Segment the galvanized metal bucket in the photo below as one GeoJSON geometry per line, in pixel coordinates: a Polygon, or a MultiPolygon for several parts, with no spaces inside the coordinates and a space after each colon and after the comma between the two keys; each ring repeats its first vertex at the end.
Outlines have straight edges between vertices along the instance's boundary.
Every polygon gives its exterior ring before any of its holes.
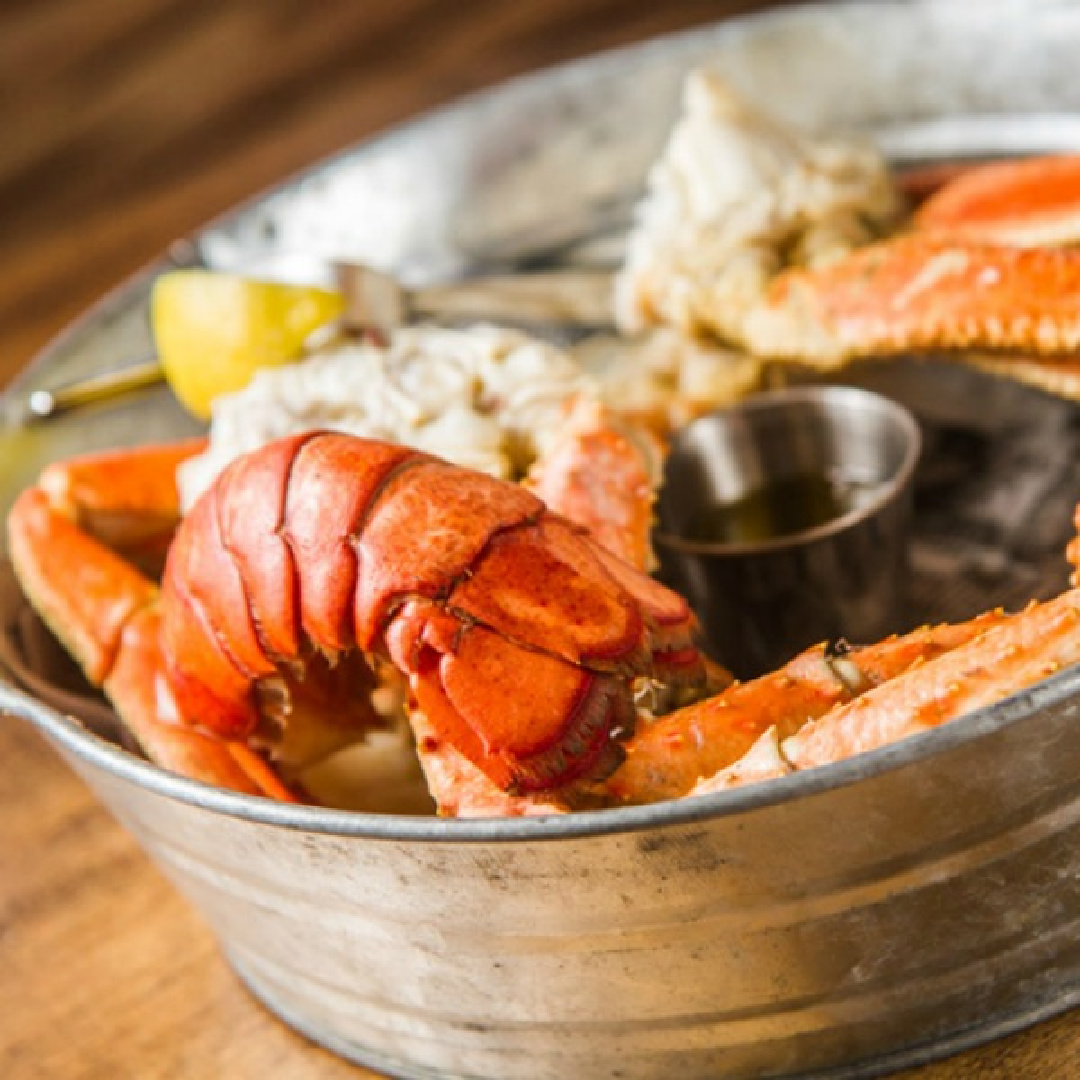
{"type": "MultiPolygon", "coordinates": [[[[874,1075],[1013,1030],[1080,1002],[1080,743],[1073,734],[1080,708],[1080,671],[1072,669],[1012,699],[939,730],[835,766],[708,798],[559,818],[459,822],[290,807],[207,788],[158,770],[22,690],[0,684],[0,709],[35,723],[203,914],[253,993],[305,1034],[350,1058],[397,1075],[530,1078],[874,1075]]],[[[610,258],[674,113],[682,73],[693,63],[715,63],[749,96],[814,131],[857,127],[905,160],[1080,146],[1080,83],[1074,78],[1080,10],[1073,4],[961,4],[858,3],[814,6],[700,31],[524,80],[412,126],[315,170],[178,248],[171,260],[317,276],[323,255],[353,255],[422,282],[494,265],[591,265],[610,258]]],[[[870,371],[857,378],[904,399],[921,417],[941,468],[924,489],[914,555],[914,617],[962,615],[1059,587],[1080,428],[1074,408],[965,371],[915,364],[870,371]],[[1025,505],[1015,516],[989,513],[998,484],[1025,505]]],[[[164,393],[145,396],[4,437],[3,503],[46,461],[82,449],[184,432],[186,421],[164,393]]],[[[168,260],[107,298],[41,358],[20,385],[48,385],[105,369],[148,348],[145,311],[149,280],[168,260]]]]}
{"type": "Polygon", "coordinates": [[[212,790],[166,774],[94,737],[20,693],[0,687],[0,707],[36,722],[208,921],[234,966],[259,998],[305,1034],[356,1061],[396,1075],[513,1078],[763,1076],[850,1066],[837,1075],[869,1076],[1001,1034],[1080,1002],[1080,875],[1080,744],[1072,730],[1080,718],[1080,672],[1070,671],[1030,693],[955,726],[833,768],[731,793],[631,810],[540,820],[442,821],[352,814],[286,806],[212,790]]]}

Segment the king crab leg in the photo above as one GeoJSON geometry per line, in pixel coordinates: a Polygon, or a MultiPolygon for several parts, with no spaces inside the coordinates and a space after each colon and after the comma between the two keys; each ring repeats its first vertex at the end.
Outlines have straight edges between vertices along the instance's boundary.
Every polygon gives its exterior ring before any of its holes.
{"type": "Polygon", "coordinates": [[[1032,686],[1065,667],[1080,662],[1080,591],[1073,589],[1052,600],[1033,604],[1021,613],[989,626],[967,642],[933,661],[916,666],[849,703],[842,704],[787,737],[776,727],[770,728],[740,761],[697,785],[691,794],[705,794],[832,763],[931,729],[1032,686]]]}

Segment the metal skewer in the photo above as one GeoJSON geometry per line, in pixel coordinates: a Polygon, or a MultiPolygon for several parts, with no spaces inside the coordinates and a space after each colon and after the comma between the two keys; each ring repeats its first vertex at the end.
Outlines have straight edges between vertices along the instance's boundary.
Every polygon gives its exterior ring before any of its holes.
{"type": "Polygon", "coordinates": [[[115,371],[106,372],[51,389],[35,389],[26,394],[25,407],[29,419],[37,420],[46,419],[82,406],[114,398],[118,396],[154,385],[162,381],[163,375],[161,365],[155,357],[149,356],[115,371]]]}

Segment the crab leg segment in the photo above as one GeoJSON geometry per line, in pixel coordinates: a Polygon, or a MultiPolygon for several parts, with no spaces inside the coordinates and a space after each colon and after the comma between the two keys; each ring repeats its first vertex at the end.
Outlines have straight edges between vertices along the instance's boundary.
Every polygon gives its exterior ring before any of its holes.
{"type": "Polygon", "coordinates": [[[285,784],[266,760],[245,742],[223,740],[210,732],[189,726],[179,716],[165,678],[161,646],[160,606],[155,605],[137,612],[124,626],[121,646],[103,687],[126,725],[151,760],[163,768],[194,779],[247,794],[261,795],[283,801],[298,802],[297,794],[285,784]]]}
{"type": "Polygon", "coordinates": [[[989,613],[967,623],[926,628],[873,645],[837,650],[821,645],[805,651],[782,668],[753,681],[736,684],[712,698],[683,708],[643,726],[626,745],[626,761],[603,785],[603,792],[620,802],[644,803],[687,795],[702,777],[709,777],[740,759],[768,729],[774,728],[782,739],[795,734],[808,722],[915,667],[964,644],[1007,618],[999,613],[989,613]]]}
{"type": "Polygon", "coordinates": [[[19,580],[42,618],[84,670],[89,681],[100,686],[116,661],[124,628],[134,615],[155,602],[158,589],[137,569],[80,528],[70,517],[53,509],[48,495],[37,487],[21,493],[8,519],[9,552],[19,580]],[[77,586],[72,580],[72,567],[79,567],[77,586]]]}
{"type": "Polygon", "coordinates": [[[553,443],[534,466],[525,485],[550,507],[589,530],[594,539],[638,569],[647,569],[653,562],[650,538],[653,521],[653,504],[659,483],[663,450],[657,438],[643,428],[627,429],[596,401],[579,401],[553,443]]]}
{"type": "MultiPolygon", "coordinates": [[[[8,518],[8,547],[17,576],[38,613],[70,652],[93,684],[102,687],[124,722],[150,758],[163,767],[204,782],[242,792],[295,801],[294,796],[258,755],[244,745],[229,743],[209,733],[186,726],[178,716],[164,675],[157,586],[129,563],[84,530],[64,510],[54,507],[49,491],[31,487],[19,497],[8,518]]],[[[89,464],[91,472],[101,459],[89,464]]]]}
{"type": "Polygon", "coordinates": [[[1071,590],[1052,600],[1034,605],[933,661],[921,665],[818,718],[787,739],[779,731],[768,731],[745,759],[697,787],[694,792],[699,794],[835,762],[931,729],[1032,686],[1065,667],[1080,662],[1080,591],[1071,590]]]}
{"type": "Polygon", "coordinates": [[[918,234],[874,244],[820,268],[784,272],[769,286],[763,298],[747,315],[741,330],[748,348],[763,355],[797,360],[828,371],[849,359],[932,349],[1008,349],[1041,354],[1066,353],[1080,348],[1080,252],[1064,249],[1015,249],[918,234]]]}
{"type": "Polygon", "coordinates": [[[970,240],[1028,247],[1076,243],[1080,238],[1080,154],[993,163],[967,169],[928,198],[916,213],[913,224],[919,231],[935,231],[970,240]]]}
{"type": "Polygon", "coordinates": [[[202,452],[207,444],[203,437],[172,443],[106,451],[48,465],[42,472],[37,485],[47,496],[49,504],[112,549],[130,554],[145,551],[165,551],[180,518],[179,496],[175,479],[177,467],[186,460],[202,452]]]}

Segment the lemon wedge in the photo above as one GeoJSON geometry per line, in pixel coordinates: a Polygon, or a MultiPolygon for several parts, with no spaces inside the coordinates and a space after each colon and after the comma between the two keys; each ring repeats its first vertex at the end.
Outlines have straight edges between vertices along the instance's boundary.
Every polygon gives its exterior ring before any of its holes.
{"type": "Polygon", "coordinates": [[[154,284],[150,303],[151,323],[158,356],[167,380],[182,405],[199,418],[209,419],[211,403],[219,395],[245,387],[257,370],[293,362],[301,355],[305,341],[313,331],[337,318],[345,308],[342,294],[322,288],[256,281],[235,275],[203,270],[180,270],[161,275],[154,284]]]}

